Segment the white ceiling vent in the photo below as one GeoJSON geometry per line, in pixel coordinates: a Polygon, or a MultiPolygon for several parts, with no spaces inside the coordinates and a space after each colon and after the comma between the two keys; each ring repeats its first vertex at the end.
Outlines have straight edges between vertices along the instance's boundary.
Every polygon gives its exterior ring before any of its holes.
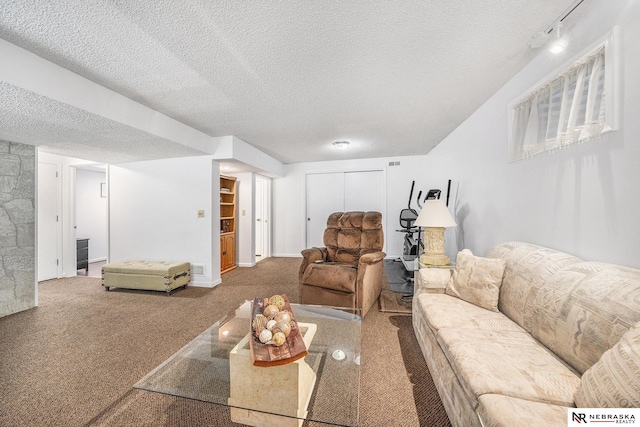
{"type": "Polygon", "coordinates": [[[202,276],[205,275],[205,265],[201,264],[191,264],[191,274],[194,275],[198,275],[202,276]]]}

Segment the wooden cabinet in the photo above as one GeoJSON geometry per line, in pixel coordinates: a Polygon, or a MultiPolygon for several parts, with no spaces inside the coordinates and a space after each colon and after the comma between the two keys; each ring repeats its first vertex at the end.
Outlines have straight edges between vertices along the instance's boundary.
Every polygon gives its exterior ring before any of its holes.
{"type": "Polygon", "coordinates": [[[220,240],[221,262],[221,272],[223,273],[233,269],[236,267],[235,258],[235,234],[225,233],[227,234],[222,235],[220,240]]]}
{"type": "Polygon", "coordinates": [[[89,239],[77,239],[77,270],[84,269],[87,276],[88,274],[88,262],[89,258],[88,253],[88,245],[89,239]]]}
{"type": "Polygon", "coordinates": [[[220,243],[221,265],[221,274],[236,268],[236,178],[222,175],[220,177],[220,243]]]}

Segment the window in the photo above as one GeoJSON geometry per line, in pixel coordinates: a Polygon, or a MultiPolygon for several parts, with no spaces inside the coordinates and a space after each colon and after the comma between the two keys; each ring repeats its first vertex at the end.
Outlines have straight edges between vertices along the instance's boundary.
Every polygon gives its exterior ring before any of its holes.
{"type": "Polygon", "coordinates": [[[613,51],[614,30],[605,41],[578,60],[540,85],[510,106],[510,125],[509,161],[516,161],[588,141],[598,137],[604,132],[616,128],[615,94],[615,65],[613,51]]]}

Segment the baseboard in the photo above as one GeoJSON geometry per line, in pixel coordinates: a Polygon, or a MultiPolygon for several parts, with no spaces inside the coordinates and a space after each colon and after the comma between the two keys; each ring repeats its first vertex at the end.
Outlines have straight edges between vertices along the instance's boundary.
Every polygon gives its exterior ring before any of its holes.
{"type": "Polygon", "coordinates": [[[301,254],[300,253],[290,254],[276,253],[271,255],[273,256],[271,257],[285,257],[298,258],[302,258],[301,254]]]}
{"type": "Polygon", "coordinates": [[[209,288],[213,288],[218,285],[222,283],[222,279],[218,279],[214,281],[208,281],[192,280],[189,284],[188,286],[199,287],[209,288]]]}
{"type": "Polygon", "coordinates": [[[105,262],[106,262],[106,257],[100,257],[102,258],[97,258],[88,260],[88,263],[105,262]]]}
{"type": "Polygon", "coordinates": [[[240,267],[253,267],[257,264],[255,262],[253,263],[238,263],[237,266],[240,267]]]}

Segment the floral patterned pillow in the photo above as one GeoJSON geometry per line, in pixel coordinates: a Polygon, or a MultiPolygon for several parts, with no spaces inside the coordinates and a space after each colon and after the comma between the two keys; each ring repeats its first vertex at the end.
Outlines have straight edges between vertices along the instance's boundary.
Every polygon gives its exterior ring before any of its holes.
{"type": "Polygon", "coordinates": [[[474,256],[470,250],[464,249],[458,253],[455,268],[447,286],[445,293],[452,296],[455,296],[480,307],[497,312],[499,311],[498,306],[499,292],[502,282],[507,261],[499,259],[485,258],[474,256]]]}

